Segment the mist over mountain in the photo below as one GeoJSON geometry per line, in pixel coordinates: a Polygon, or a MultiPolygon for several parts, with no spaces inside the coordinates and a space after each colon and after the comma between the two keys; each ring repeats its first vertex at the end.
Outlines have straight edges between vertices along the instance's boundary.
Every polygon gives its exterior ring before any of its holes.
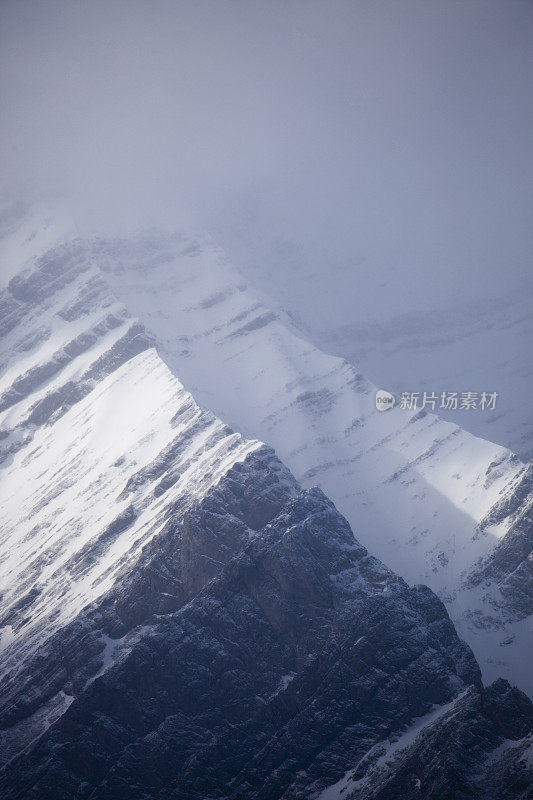
{"type": "Polygon", "coordinates": [[[207,231],[228,251],[233,238],[243,269],[254,265],[274,292],[281,288],[291,303],[305,295],[304,307],[330,321],[373,321],[389,314],[509,289],[530,278],[532,165],[529,132],[533,122],[533,103],[529,89],[533,9],[524,0],[469,0],[465,2],[294,2],[156,2],[41,3],[25,0],[1,4],[2,176],[10,190],[64,197],[82,227],[165,224],[175,229],[189,221],[207,231]]]}

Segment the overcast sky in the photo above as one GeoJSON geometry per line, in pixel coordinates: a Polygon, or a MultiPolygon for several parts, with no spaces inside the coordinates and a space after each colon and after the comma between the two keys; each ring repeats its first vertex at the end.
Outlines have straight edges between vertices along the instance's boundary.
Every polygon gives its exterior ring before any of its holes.
{"type": "Polygon", "coordinates": [[[283,292],[300,281],[310,305],[320,295],[320,313],[373,318],[376,303],[386,312],[449,303],[477,293],[496,294],[525,282],[532,270],[533,3],[526,0],[368,0],[334,1],[173,0],[40,1],[4,0],[0,6],[1,151],[5,195],[64,197],[83,229],[154,225],[204,228],[238,260],[283,292]]]}

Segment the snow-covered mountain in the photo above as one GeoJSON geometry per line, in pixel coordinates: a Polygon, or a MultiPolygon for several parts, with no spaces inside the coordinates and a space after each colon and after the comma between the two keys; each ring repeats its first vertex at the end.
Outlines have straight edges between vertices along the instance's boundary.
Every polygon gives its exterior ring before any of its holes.
{"type": "MultiPolygon", "coordinates": [[[[385,413],[375,410],[375,388],[347,362],[319,351],[285,318],[273,312],[216,247],[208,242],[155,234],[126,239],[95,239],[72,243],[61,224],[24,217],[22,227],[14,225],[7,241],[15,253],[32,246],[35,257],[48,258],[59,272],[66,270],[63,261],[86,265],[82,279],[84,297],[98,305],[93,322],[101,322],[101,300],[95,300],[93,284],[101,274],[117,299],[140,321],[170,369],[194,395],[197,401],[244,435],[271,444],[303,486],[319,485],[333,500],[366,546],[411,583],[425,582],[444,599],[461,634],[474,647],[488,681],[502,675],[533,691],[529,670],[525,669],[523,648],[530,640],[532,603],[530,587],[514,609],[512,592],[503,596],[495,581],[467,581],[468,575],[490,556],[504,536],[529,511],[531,500],[530,469],[506,449],[476,437],[434,415],[395,408],[385,413]],[[45,255],[55,229],[59,248],[45,255]]],[[[531,547],[528,543],[505,575],[524,569],[531,547]]],[[[61,304],[70,293],[80,303],[81,284],[71,283],[61,304]]],[[[45,358],[64,344],[72,332],[65,328],[64,338],[55,340],[45,358]]],[[[105,335],[118,341],[129,323],[105,335]]],[[[82,393],[87,382],[82,375],[75,392],[82,393]]],[[[17,360],[19,371],[29,366],[17,360]]],[[[82,327],[89,321],[83,314],[82,327]]]]}
{"type": "MultiPolygon", "coordinates": [[[[346,362],[321,353],[247,285],[212,244],[157,234],[125,239],[80,239],[56,220],[22,215],[3,219],[7,283],[0,293],[0,738],[3,767],[0,783],[5,798],[172,797],[315,797],[357,769],[357,781],[375,774],[377,754],[401,733],[441,717],[468,692],[468,707],[461,718],[486,728],[487,704],[494,708],[482,750],[494,769],[469,762],[490,798],[510,765],[532,778],[522,766],[533,724],[529,699],[503,682],[484,690],[477,661],[457,633],[442,602],[423,583],[443,598],[461,636],[471,645],[487,680],[501,675],[529,691],[531,489],[529,468],[509,452],[428,414],[375,410],[374,387],[346,362]],[[502,761],[500,751],[510,740],[510,756],[502,761]],[[514,707],[514,727],[505,721],[514,707]]],[[[432,775],[430,767],[417,775],[429,800],[432,775]]],[[[449,738],[458,731],[446,722],[449,738]]]]}
{"type": "MultiPolygon", "coordinates": [[[[406,411],[397,407],[385,413],[375,410],[375,387],[349,363],[319,351],[287,319],[274,312],[212,244],[147,235],[134,241],[96,240],[89,245],[92,259],[99,264],[117,293],[157,340],[164,359],[200,402],[243,433],[272,445],[303,486],[319,485],[343,513],[365,545],[411,583],[425,582],[444,599],[457,627],[476,652],[488,681],[502,674],[532,692],[531,674],[524,660],[525,648],[531,648],[531,578],[525,583],[528,600],[520,599],[520,609],[513,608],[513,594],[502,595],[496,581],[472,583],[466,579],[531,508],[531,469],[507,449],[477,437],[431,413],[406,411]]],[[[506,574],[520,570],[530,575],[531,529],[529,525],[526,546],[506,574]]]]}

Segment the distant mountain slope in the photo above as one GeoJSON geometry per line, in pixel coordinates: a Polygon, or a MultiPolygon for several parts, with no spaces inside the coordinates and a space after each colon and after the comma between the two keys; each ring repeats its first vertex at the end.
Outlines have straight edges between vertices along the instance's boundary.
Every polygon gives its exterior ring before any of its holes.
{"type": "Polygon", "coordinates": [[[319,330],[309,322],[309,336],[325,350],[345,358],[386,388],[400,396],[401,392],[435,392],[438,396],[442,392],[486,391],[499,393],[494,411],[468,411],[439,409],[440,416],[463,427],[475,435],[492,440],[508,447],[525,461],[533,459],[533,417],[531,400],[533,392],[533,368],[530,355],[533,338],[533,314],[531,310],[530,289],[524,286],[524,293],[515,292],[492,301],[471,301],[444,311],[406,314],[369,324],[340,325],[333,329],[319,330]]]}

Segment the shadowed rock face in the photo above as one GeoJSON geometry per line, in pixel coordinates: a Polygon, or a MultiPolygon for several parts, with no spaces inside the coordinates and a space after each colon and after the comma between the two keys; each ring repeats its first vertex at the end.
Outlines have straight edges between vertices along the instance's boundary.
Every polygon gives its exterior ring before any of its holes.
{"type": "MultiPolygon", "coordinates": [[[[6,766],[0,783],[4,798],[169,798],[173,797],[302,798],[336,780],[375,745],[436,705],[449,702],[466,686],[472,685],[472,696],[483,697],[478,667],[468,647],[458,638],[441,602],[425,587],[410,588],[355,541],[348,524],[319,490],[303,491],[295,498],[264,470],[255,485],[267,517],[282,503],[278,512],[258,531],[249,524],[254,480],[236,465],[231,475],[185,517],[179,529],[169,526],[162,548],[145,547],[140,571],[133,570],[136,597],[145,595],[142,633],[108,670],[82,690],[66,712],[28,751],[6,766]],[[191,554],[205,557],[206,531],[219,536],[210,540],[211,558],[219,563],[219,574],[178,610],[160,610],[165,567],[173,578],[175,606],[193,592],[179,577],[191,554]],[[216,526],[217,513],[224,523],[216,526]]],[[[523,736],[531,727],[529,700],[521,698],[525,722],[509,728],[508,735],[523,736]]],[[[493,717],[503,714],[497,692],[493,699],[493,717]]],[[[130,585],[127,578],[114,600],[122,601],[130,585]]],[[[111,614],[122,615],[115,601],[111,614]]]]}
{"type": "Polygon", "coordinates": [[[482,691],[472,688],[454,704],[453,708],[439,720],[425,728],[414,744],[403,751],[384,768],[369,768],[365,777],[363,770],[355,770],[354,779],[364,775],[360,786],[353,791],[344,792],[345,800],[395,800],[401,797],[421,797],[433,800],[457,800],[461,798],[484,798],[488,800],[516,800],[533,796],[532,736],[533,712],[532,705],[525,695],[501,679],[482,691]]]}
{"type": "MultiPolygon", "coordinates": [[[[478,725],[487,755],[508,739],[512,741],[500,768],[485,769],[483,787],[493,792],[521,760],[533,713],[528,699],[503,684],[499,691],[482,689],[479,669],[468,646],[460,641],[441,601],[426,586],[411,588],[356,541],[348,524],[319,489],[303,491],[269,448],[262,447],[233,465],[219,482],[192,506],[177,502],[167,508],[167,524],[144,547],[136,562],[125,569],[108,593],[49,639],[23,667],[3,681],[0,725],[7,761],[0,775],[0,796],[9,799],[124,798],[304,798],[315,796],[359,763],[358,775],[374,777],[375,761],[368,754],[434,708],[453,701],[468,685],[468,704],[460,697],[462,728],[448,722],[430,743],[427,772],[437,771],[439,788],[453,793],[459,784],[455,771],[438,769],[442,753],[449,753],[460,733],[478,725]],[[41,718],[48,714],[53,724],[46,730],[41,718]]],[[[465,739],[460,750],[463,774],[481,770],[476,736],[465,739]]],[[[132,510],[113,522],[105,541],[133,522],[132,510]]],[[[402,790],[414,776],[409,771],[393,776],[402,790]]]]}

